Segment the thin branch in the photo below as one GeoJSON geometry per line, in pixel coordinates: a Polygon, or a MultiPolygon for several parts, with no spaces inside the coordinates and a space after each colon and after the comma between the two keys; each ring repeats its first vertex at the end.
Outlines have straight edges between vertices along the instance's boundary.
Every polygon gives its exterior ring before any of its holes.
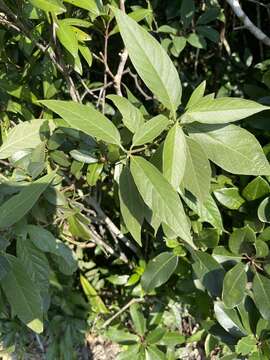
{"type": "Polygon", "coordinates": [[[128,52],[126,47],[120,55],[120,62],[118,68],[117,73],[114,78],[114,85],[117,95],[122,96],[121,85],[122,78],[124,70],[128,57],[128,52]]]}
{"type": "Polygon", "coordinates": [[[242,21],[245,26],[245,28],[251,32],[257,39],[265,44],[265,45],[270,46],[270,38],[260,29],[254,24],[252,22],[242,9],[238,0],[226,0],[227,2],[231,7],[236,16],[242,21]]]}
{"type": "Polygon", "coordinates": [[[119,0],[119,4],[120,8],[124,13],[125,11],[125,0],[119,0]]]}
{"type": "Polygon", "coordinates": [[[142,88],[139,83],[137,74],[133,74],[130,69],[128,69],[127,73],[134,79],[135,85],[137,89],[144,97],[146,101],[151,100],[153,100],[153,98],[146,93],[142,88]]]}

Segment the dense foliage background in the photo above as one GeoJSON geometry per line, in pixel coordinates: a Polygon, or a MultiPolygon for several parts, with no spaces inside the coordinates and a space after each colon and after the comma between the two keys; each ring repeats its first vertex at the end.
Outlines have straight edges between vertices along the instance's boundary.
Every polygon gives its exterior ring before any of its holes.
{"type": "MultiPolygon", "coordinates": [[[[270,271],[269,263],[270,217],[270,169],[268,161],[270,154],[270,47],[256,38],[235,14],[227,1],[205,0],[103,0],[0,0],[0,140],[0,331],[3,356],[11,353],[20,359],[90,359],[90,344],[99,336],[115,344],[103,358],[134,359],[270,359],[270,271]]],[[[270,7],[268,1],[242,0],[241,5],[253,23],[265,33],[270,35],[270,7]]]]}

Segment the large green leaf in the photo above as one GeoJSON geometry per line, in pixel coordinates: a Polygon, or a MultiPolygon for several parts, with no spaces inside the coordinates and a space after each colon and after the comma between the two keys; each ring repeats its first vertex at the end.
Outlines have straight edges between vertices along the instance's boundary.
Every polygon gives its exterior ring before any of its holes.
{"type": "Polygon", "coordinates": [[[145,144],[151,142],[165,130],[169,123],[169,121],[166,117],[162,115],[158,115],[145,123],[142,124],[135,133],[133,137],[133,146],[136,146],[145,144]]]}
{"type": "Polygon", "coordinates": [[[6,255],[10,268],[7,274],[1,281],[1,286],[11,306],[13,313],[17,315],[21,321],[25,323],[30,328],[40,334],[43,330],[43,319],[42,300],[36,285],[28,274],[27,269],[22,264],[20,260],[11,255],[6,255]]]}
{"type": "Polygon", "coordinates": [[[14,224],[18,221],[25,215],[28,213],[38,200],[41,195],[46,189],[49,185],[55,176],[55,172],[53,172],[24,187],[20,192],[20,193],[13,196],[3,204],[0,208],[0,228],[5,228],[10,226],[14,224]]]}
{"type": "Polygon", "coordinates": [[[259,143],[254,136],[246,130],[235,125],[209,125],[197,124],[193,126],[189,126],[189,130],[190,136],[200,143],[209,159],[227,171],[232,173],[246,175],[270,175],[270,167],[259,143]]]}
{"type": "Polygon", "coordinates": [[[192,251],[192,256],[194,260],[193,269],[196,275],[203,285],[210,293],[213,296],[220,296],[222,291],[222,286],[225,273],[223,268],[210,254],[200,251],[192,251]]]}
{"type": "Polygon", "coordinates": [[[114,124],[98,111],[93,108],[92,106],[88,106],[69,101],[44,100],[40,102],[63,118],[72,128],[79,130],[91,136],[93,136],[100,140],[113,144],[120,145],[120,135],[117,129],[114,124]]]}
{"type": "Polygon", "coordinates": [[[183,117],[183,122],[188,123],[194,122],[198,122],[208,124],[220,124],[232,122],[245,118],[261,111],[269,109],[269,107],[260,104],[253,101],[237,98],[231,98],[227,97],[214,99],[208,98],[203,98],[199,101],[190,106],[186,112],[183,117]]]}
{"type": "Polygon", "coordinates": [[[55,14],[60,14],[66,11],[66,10],[61,0],[29,0],[31,4],[35,7],[36,7],[45,11],[52,12],[57,13],[55,14]]]}
{"type": "Polygon", "coordinates": [[[172,184],[173,188],[177,190],[183,178],[185,172],[186,162],[186,142],[184,134],[181,128],[177,122],[169,131],[165,140],[163,148],[163,171],[164,177],[172,184]]]}
{"type": "Polygon", "coordinates": [[[203,149],[199,143],[188,137],[186,137],[186,142],[187,146],[186,153],[187,154],[186,161],[186,167],[183,180],[183,187],[185,188],[198,198],[200,202],[204,203],[208,196],[210,191],[211,169],[210,164],[207,158],[203,149]]]}
{"type": "Polygon", "coordinates": [[[132,157],[131,162],[131,172],[137,187],[146,205],[152,210],[154,215],[157,214],[158,218],[172,229],[177,235],[190,244],[194,245],[190,233],[190,227],[178,194],[174,190],[173,188],[158,170],[150,163],[141,157],[132,157]]]}
{"type": "Polygon", "coordinates": [[[216,198],[221,204],[229,209],[233,210],[237,210],[244,204],[245,200],[241,197],[239,193],[239,189],[236,187],[233,187],[229,188],[222,188],[215,191],[214,190],[214,194],[216,198]]]}
{"type": "Polygon", "coordinates": [[[0,159],[4,159],[9,157],[20,150],[31,148],[29,149],[33,149],[37,146],[42,142],[41,137],[40,131],[41,127],[44,123],[44,120],[36,119],[37,120],[32,120],[28,122],[23,122],[15,126],[9,133],[6,140],[0,148],[0,159]]]}
{"type": "Polygon", "coordinates": [[[152,92],[153,92],[161,103],[175,114],[178,106],[180,105],[182,92],[181,85],[177,71],[166,52],[157,41],[132,19],[119,10],[114,9],[114,11],[120,32],[132,62],[139,75],[152,92]]]}
{"type": "Polygon", "coordinates": [[[252,286],[253,291],[254,301],[262,317],[267,320],[270,320],[270,279],[256,272],[253,282],[253,288],[252,286]]]}
{"type": "Polygon", "coordinates": [[[146,292],[150,292],[156,288],[167,282],[175,270],[178,263],[178,259],[173,253],[165,252],[160,254],[149,262],[141,279],[141,283],[143,288],[146,292]]]}
{"type": "Polygon", "coordinates": [[[123,119],[122,120],[124,124],[130,131],[134,133],[143,125],[144,121],[143,115],[142,115],[141,111],[137,108],[127,99],[123,97],[115,95],[110,95],[106,97],[113,101],[113,102],[118,109],[122,115],[123,119]]]}
{"type": "Polygon", "coordinates": [[[270,187],[268,182],[261,177],[256,177],[256,178],[251,181],[251,182],[247,184],[247,186],[243,189],[242,194],[245,199],[249,201],[253,201],[262,197],[270,193],[270,187]]]}
{"type": "Polygon", "coordinates": [[[70,26],[67,24],[63,22],[59,21],[57,25],[57,29],[56,31],[57,37],[60,42],[71,55],[75,58],[77,57],[79,47],[77,38],[72,26],[70,26]]]}
{"type": "Polygon", "coordinates": [[[133,179],[128,168],[126,166],[122,171],[120,176],[119,183],[119,194],[121,213],[123,217],[124,222],[128,230],[139,245],[142,245],[141,240],[141,229],[144,217],[143,211],[144,205],[143,201],[137,189],[133,179]]]}
{"type": "Polygon", "coordinates": [[[239,263],[232,268],[232,269],[227,272],[224,278],[222,297],[224,303],[227,308],[232,308],[240,304],[244,298],[245,294],[245,290],[247,282],[247,277],[245,267],[242,263],[239,263]]]}

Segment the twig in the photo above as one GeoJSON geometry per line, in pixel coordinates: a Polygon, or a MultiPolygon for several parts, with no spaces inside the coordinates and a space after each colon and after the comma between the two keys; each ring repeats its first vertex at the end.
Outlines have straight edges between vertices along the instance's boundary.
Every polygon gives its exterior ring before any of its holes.
{"type": "Polygon", "coordinates": [[[133,74],[129,68],[128,71],[127,71],[130,76],[134,79],[135,85],[138,90],[144,97],[146,101],[151,100],[153,100],[153,98],[147,94],[146,93],[142,88],[139,83],[137,74],[133,74]]]}
{"type": "Polygon", "coordinates": [[[238,0],[226,0],[227,2],[231,7],[236,16],[244,23],[246,29],[250,31],[257,39],[265,44],[265,45],[270,46],[270,38],[260,29],[255,25],[252,22],[242,9],[238,0]]]}
{"type": "Polygon", "coordinates": [[[128,52],[126,47],[120,55],[120,60],[118,68],[117,73],[114,78],[114,85],[117,95],[122,96],[121,85],[122,78],[126,62],[127,62],[128,56],[128,52]]]}
{"type": "Polygon", "coordinates": [[[114,320],[120,315],[124,312],[132,305],[136,303],[144,302],[144,299],[138,298],[133,298],[122,308],[110,318],[106,321],[104,323],[102,326],[102,328],[105,328],[114,320]]]}

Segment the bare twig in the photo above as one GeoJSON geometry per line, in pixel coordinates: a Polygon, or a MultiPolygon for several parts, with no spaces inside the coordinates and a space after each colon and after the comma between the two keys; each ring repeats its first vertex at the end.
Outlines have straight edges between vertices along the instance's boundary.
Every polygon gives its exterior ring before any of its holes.
{"type": "Polygon", "coordinates": [[[122,96],[121,85],[122,78],[126,62],[127,62],[128,56],[128,52],[126,47],[120,55],[120,62],[118,68],[117,73],[114,78],[114,84],[117,95],[122,96]]]}
{"type": "Polygon", "coordinates": [[[146,93],[142,88],[139,83],[137,74],[133,74],[129,68],[128,71],[127,71],[130,76],[134,79],[135,85],[138,91],[144,96],[145,100],[153,100],[153,98],[146,93]]]}
{"type": "Polygon", "coordinates": [[[136,303],[139,303],[144,301],[144,299],[138,298],[133,298],[122,308],[110,318],[102,325],[102,328],[105,328],[114,320],[120,315],[124,312],[132,305],[136,303]]]}
{"type": "Polygon", "coordinates": [[[227,2],[231,7],[236,16],[242,21],[245,26],[245,28],[251,32],[257,39],[265,44],[265,45],[270,46],[270,38],[260,29],[254,24],[252,22],[242,9],[238,0],[226,0],[227,2]]]}

